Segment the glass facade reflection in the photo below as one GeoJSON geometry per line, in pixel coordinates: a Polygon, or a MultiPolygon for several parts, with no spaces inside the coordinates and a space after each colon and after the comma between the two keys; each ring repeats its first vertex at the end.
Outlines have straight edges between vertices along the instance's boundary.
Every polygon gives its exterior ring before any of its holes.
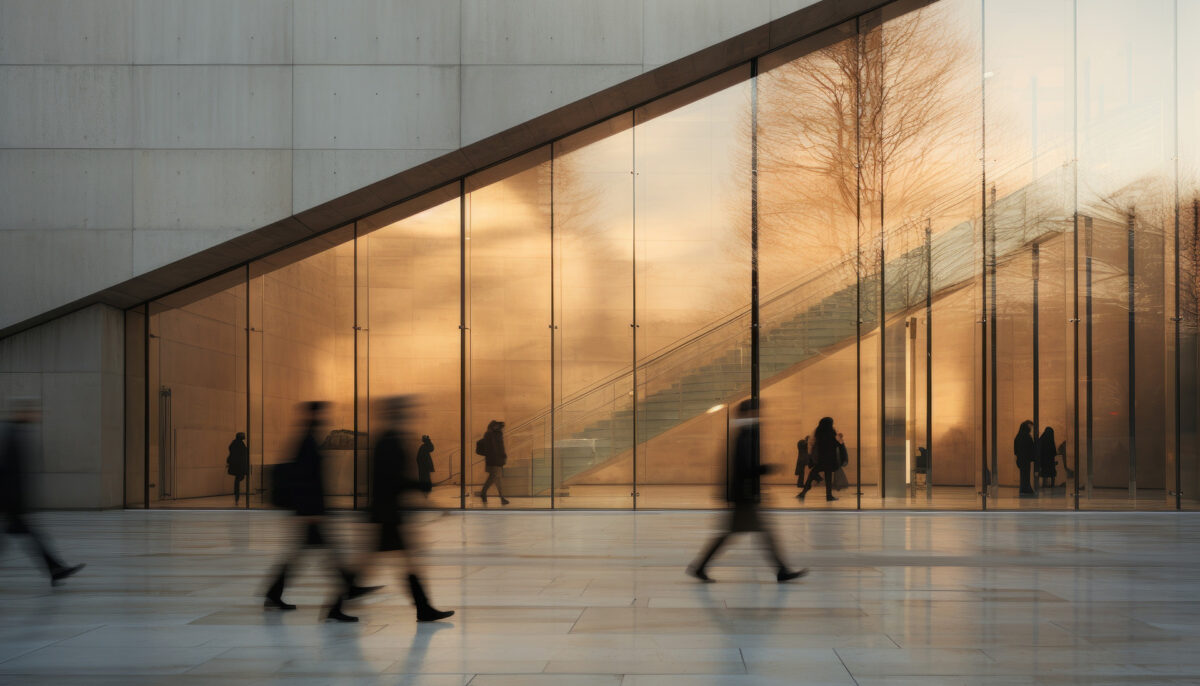
{"type": "Polygon", "coordinates": [[[1047,0],[897,2],[357,222],[127,312],[126,503],[130,507],[231,506],[234,480],[224,470],[227,445],[244,431],[252,463],[243,507],[263,507],[270,465],[288,459],[296,404],[314,398],[332,402],[328,482],[335,506],[362,507],[371,497],[365,464],[377,399],[401,393],[418,396],[420,431],[433,445],[431,508],[519,508],[722,508],[732,405],[753,395],[762,399],[765,505],[778,508],[1200,509],[1197,258],[1200,240],[1200,51],[1182,30],[1200,20],[1196,3],[1047,0]],[[797,499],[807,459],[797,446],[826,415],[843,435],[847,460],[829,502],[822,486],[797,499]],[[474,448],[491,421],[503,421],[508,463],[497,473],[474,448]],[[1026,421],[1039,447],[1024,472],[1013,439],[1026,421]]]}

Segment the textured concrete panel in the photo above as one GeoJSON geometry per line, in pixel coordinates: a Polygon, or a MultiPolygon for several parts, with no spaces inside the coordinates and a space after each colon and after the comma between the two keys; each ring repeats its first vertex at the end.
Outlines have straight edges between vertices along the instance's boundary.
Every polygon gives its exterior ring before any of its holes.
{"type": "Polygon", "coordinates": [[[641,73],[641,64],[626,65],[572,66],[482,66],[464,67],[463,86],[463,143],[467,144],[519,124],[553,109],[641,73]]]}
{"type": "Polygon", "coordinates": [[[459,147],[459,94],[458,71],[456,67],[408,66],[296,66],[294,76],[294,146],[299,149],[442,149],[459,147]]]}
{"type": "Polygon", "coordinates": [[[134,229],[218,230],[233,229],[245,231],[288,215],[291,207],[291,152],[287,150],[153,150],[136,152],[134,160],[134,229]]]}
{"type": "Polygon", "coordinates": [[[450,150],[298,150],[293,153],[293,213],[298,213],[310,208],[444,154],[450,150]]]}
{"type": "Polygon", "coordinates": [[[0,151],[0,208],[0,230],[119,228],[132,226],[132,152],[128,150],[44,150],[10,149],[0,151]]]}
{"type": "Polygon", "coordinates": [[[87,295],[132,276],[131,253],[131,233],[130,229],[108,230],[68,230],[0,231],[0,272],[3,276],[4,293],[0,311],[0,326],[11,324],[87,295]]]}
{"type": "Polygon", "coordinates": [[[287,148],[291,146],[291,68],[279,66],[230,66],[155,66],[134,68],[135,118],[135,146],[146,148],[287,148]]]}
{"type": "Polygon", "coordinates": [[[291,0],[137,0],[134,9],[134,61],[138,64],[287,64],[291,62],[291,0]]]}
{"type": "Polygon", "coordinates": [[[441,0],[407,0],[401,3],[390,0],[294,0],[294,59],[296,64],[457,64],[459,60],[460,23],[460,3],[441,0]]]}
{"type": "Polygon", "coordinates": [[[589,0],[508,0],[504,2],[489,0],[463,0],[463,64],[625,64],[642,62],[642,0],[611,0],[604,2],[589,0]]]}
{"type": "Polygon", "coordinates": [[[243,229],[231,228],[223,229],[193,229],[189,230],[169,229],[140,229],[133,232],[132,249],[133,269],[135,273],[141,273],[167,265],[177,260],[226,241],[245,233],[243,229]]]}
{"type": "Polygon", "coordinates": [[[0,147],[19,148],[96,148],[129,147],[131,143],[132,121],[131,113],[132,75],[129,67],[113,66],[6,66],[0,69],[0,147]]]}
{"type": "Polygon", "coordinates": [[[818,0],[771,0],[771,19],[776,19],[791,13],[810,6],[816,4],[818,0]]]}
{"type": "MultiPolygon", "coordinates": [[[[43,439],[43,451],[42,472],[99,472],[101,463],[100,446],[95,442],[99,435],[102,408],[101,373],[46,373],[42,375],[43,439]]],[[[89,342],[95,345],[98,341],[93,337],[89,342]]]]}
{"type": "Polygon", "coordinates": [[[723,0],[644,0],[644,25],[647,38],[644,48],[644,69],[648,70],[702,49],[722,40],[766,23],[770,20],[770,0],[740,0],[734,3],[723,0]]]}
{"type": "Polygon", "coordinates": [[[4,0],[0,5],[0,64],[129,64],[132,57],[130,24],[133,0],[89,0],[83,3],[76,0],[4,0]]]}

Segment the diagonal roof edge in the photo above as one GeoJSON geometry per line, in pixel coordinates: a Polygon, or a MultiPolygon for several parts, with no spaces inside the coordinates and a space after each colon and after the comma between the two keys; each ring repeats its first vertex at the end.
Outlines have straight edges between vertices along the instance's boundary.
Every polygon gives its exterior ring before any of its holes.
{"type": "Polygon", "coordinates": [[[447,184],[743,64],[755,58],[891,3],[893,0],[821,0],[812,5],[718,43],[454,151],[344,195],[48,311],[0,329],[0,339],[96,304],[126,309],[231,270],[292,245],[334,229],[447,184]]]}

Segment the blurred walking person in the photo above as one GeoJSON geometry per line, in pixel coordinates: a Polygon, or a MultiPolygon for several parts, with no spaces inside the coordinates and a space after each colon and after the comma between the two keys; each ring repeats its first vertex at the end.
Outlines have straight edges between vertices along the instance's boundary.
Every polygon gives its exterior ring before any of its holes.
{"type": "Polygon", "coordinates": [[[343,602],[381,588],[360,586],[356,584],[357,575],[342,564],[339,553],[326,534],[327,513],[325,499],[323,455],[319,448],[317,437],[324,424],[328,405],[323,401],[312,401],[302,405],[304,425],[292,462],[277,465],[273,474],[274,503],[292,508],[297,516],[297,537],[281,562],[265,594],[264,609],[293,610],[297,607],[283,600],[283,595],[290,571],[306,548],[321,548],[327,553],[331,567],[336,570],[341,587],[324,616],[327,621],[356,622],[357,618],[343,613],[343,602]]]}
{"type": "Polygon", "coordinates": [[[782,559],[776,541],[766,523],[761,518],[759,511],[761,477],[768,470],[760,461],[759,401],[755,399],[748,399],[738,405],[738,417],[734,423],[737,433],[726,495],[727,500],[733,504],[726,530],[711,541],[698,560],[686,569],[690,575],[707,583],[713,580],[706,574],[706,567],[730,536],[735,533],[758,533],[775,568],[777,582],[784,582],[807,575],[807,568],[792,572],[782,559]]]}
{"type": "Polygon", "coordinates": [[[432,489],[432,484],[431,473],[435,470],[432,458],[432,453],[435,448],[428,434],[421,437],[421,446],[418,448],[416,462],[418,477],[423,492],[428,496],[432,489]]]}
{"type": "MultiPolygon", "coordinates": [[[[227,473],[234,477],[234,499],[235,507],[238,506],[242,481],[246,479],[250,472],[248,449],[245,443],[245,432],[237,432],[233,440],[228,447],[227,466],[227,473]]],[[[247,502],[249,505],[249,484],[247,483],[246,493],[247,497],[247,502]]]]}
{"type": "Polygon", "coordinates": [[[488,425],[486,432],[476,445],[476,453],[485,456],[485,466],[488,476],[481,489],[480,496],[483,502],[487,503],[487,490],[494,484],[503,506],[509,504],[509,500],[504,497],[502,488],[503,472],[507,459],[503,438],[504,421],[492,420],[488,425]]]}
{"type": "Polygon", "coordinates": [[[372,497],[370,507],[371,521],[378,525],[376,551],[382,553],[399,552],[403,559],[409,590],[416,609],[416,621],[421,622],[437,621],[454,615],[454,611],[440,611],[430,604],[414,560],[413,537],[405,531],[405,521],[412,509],[407,500],[410,493],[420,491],[427,493],[430,487],[426,472],[424,477],[413,478],[414,470],[420,474],[419,464],[414,465],[411,454],[406,447],[412,437],[406,430],[412,403],[407,397],[396,397],[383,400],[382,416],[384,433],[374,445],[371,456],[372,497]]]}
{"type": "MultiPolygon", "coordinates": [[[[50,549],[45,540],[27,521],[28,465],[36,426],[41,420],[40,400],[33,398],[19,398],[11,400],[11,417],[4,427],[0,447],[0,506],[4,510],[7,534],[24,535],[39,556],[53,585],[81,570],[85,564],[67,566],[50,549]]],[[[4,539],[0,539],[0,548],[4,547],[4,539]]]]}
{"type": "Polygon", "coordinates": [[[815,466],[798,497],[803,498],[811,488],[816,474],[821,471],[824,475],[824,479],[827,501],[835,501],[832,491],[834,484],[834,474],[841,466],[841,459],[844,449],[831,417],[823,417],[813,434],[812,451],[814,455],[815,466]]]}

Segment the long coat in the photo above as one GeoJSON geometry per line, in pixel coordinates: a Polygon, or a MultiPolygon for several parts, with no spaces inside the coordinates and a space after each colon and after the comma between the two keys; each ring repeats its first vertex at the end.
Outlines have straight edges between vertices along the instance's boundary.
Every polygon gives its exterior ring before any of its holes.
{"type": "Polygon", "coordinates": [[[326,514],[323,466],[323,457],[314,434],[316,427],[309,427],[299,443],[294,461],[293,485],[294,493],[294,508],[297,515],[304,516],[320,516],[326,514]]]}
{"type": "Polygon", "coordinates": [[[840,462],[839,445],[835,434],[831,433],[825,437],[818,432],[814,437],[814,456],[817,469],[824,471],[835,471],[841,466],[840,462]]]}
{"type": "Polygon", "coordinates": [[[483,443],[482,447],[484,452],[486,466],[492,467],[505,465],[507,461],[507,456],[501,431],[488,430],[481,439],[483,443]]]}
{"type": "Polygon", "coordinates": [[[19,517],[27,513],[27,503],[25,498],[26,488],[28,449],[28,425],[12,422],[4,424],[0,430],[4,433],[0,437],[0,472],[0,510],[12,517],[19,517]]]}
{"type": "Polygon", "coordinates": [[[394,525],[400,522],[401,495],[408,491],[419,489],[421,484],[411,478],[412,464],[410,454],[405,447],[405,437],[399,432],[389,429],[377,440],[371,455],[372,496],[369,513],[372,521],[388,525],[394,525]]]}
{"type": "Polygon", "coordinates": [[[1035,442],[1033,436],[1028,432],[1020,431],[1014,439],[1014,453],[1016,458],[1018,468],[1025,468],[1032,464],[1035,458],[1035,442]]]}
{"type": "Polygon", "coordinates": [[[242,440],[236,438],[229,444],[227,461],[228,465],[228,473],[233,476],[244,477],[248,475],[250,471],[250,465],[247,446],[242,440]]]}
{"type": "Polygon", "coordinates": [[[739,428],[735,441],[735,446],[730,467],[730,480],[727,492],[727,500],[737,505],[751,505],[759,502],[761,476],[764,471],[760,463],[760,433],[758,420],[739,428]]]}

